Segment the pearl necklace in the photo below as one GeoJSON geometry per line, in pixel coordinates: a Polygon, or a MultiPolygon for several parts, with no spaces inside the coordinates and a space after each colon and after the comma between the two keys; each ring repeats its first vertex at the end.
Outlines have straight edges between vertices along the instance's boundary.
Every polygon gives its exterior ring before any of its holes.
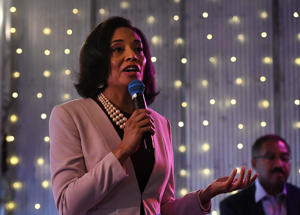
{"type": "Polygon", "coordinates": [[[126,118],[122,112],[118,109],[105,97],[103,93],[101,93],[98,97],[99,101],[101,102],[109,116],[116,125],[120,127],[120,129],[124,129],[126,121],[127,121],[127,116],[126,118]]]}

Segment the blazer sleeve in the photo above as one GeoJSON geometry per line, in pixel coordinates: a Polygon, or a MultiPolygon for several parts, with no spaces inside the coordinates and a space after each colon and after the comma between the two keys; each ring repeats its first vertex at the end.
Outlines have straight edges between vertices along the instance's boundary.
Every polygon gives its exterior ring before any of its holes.
{"type": "Polygon", "coordinates": [[[78,127],[78,121],[74,120],[74,116],[63,106],[56,106],[51,113],[49,124],[50,142],[50,162],[52,186],[54,196],[58,210],[61,215],[75,215],[84,214],[95,205],[100,203],[103,198],[121,181],[128,175],[112,152],[109,153],[95,165],[95,167],[87,171],[82,150],[80,133],[78,127]]]}
{"type": "Polygon", "coordinates": [[[168,125],[170,144],[168,144],[170,148],[167,150],[170,152],[171,172],[169,176],[168,182],[165,189],[162,200],[161,205],[161,215],[180,215],[184,214],[193,215],[197,215],[208,214],[210,211],[211,207],[210,205],[208,209],[204,209],[201,203],[199,198],[200,190],[193,192],[188,193],[188,194],[181,198],[175,199],[175,195],[174,192],[175,188],[174,179],[174,163],[171,133],[171,129],[170,124],[168,121],[168,125]]]}

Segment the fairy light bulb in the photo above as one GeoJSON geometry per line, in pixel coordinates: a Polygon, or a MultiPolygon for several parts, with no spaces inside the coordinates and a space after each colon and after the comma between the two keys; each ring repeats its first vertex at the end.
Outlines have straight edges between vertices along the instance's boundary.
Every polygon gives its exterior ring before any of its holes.
{"type": "Polygon", "coordinates": [[[178,151],[182,153],[186,152],[186,146],[184,145],[180,145],[178,149],[178,151]]]}

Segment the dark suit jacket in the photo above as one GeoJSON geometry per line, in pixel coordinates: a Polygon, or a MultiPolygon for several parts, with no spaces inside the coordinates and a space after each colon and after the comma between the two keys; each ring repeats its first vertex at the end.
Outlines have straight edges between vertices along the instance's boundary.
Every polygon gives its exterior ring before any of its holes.
{"type": "MultiPolygon", "coordinates": [[[[230,196],[226,198],[220,202],[220,211],[221,215],[265,215],[262,203],[261,201],[257,203],[255,201],[255,190],[256,188],[254,184],[247,188],[234,195],[230,196]]],[[[287,183],[287,215],[300,215],[300,189],[293,185],[287,183]]]]}

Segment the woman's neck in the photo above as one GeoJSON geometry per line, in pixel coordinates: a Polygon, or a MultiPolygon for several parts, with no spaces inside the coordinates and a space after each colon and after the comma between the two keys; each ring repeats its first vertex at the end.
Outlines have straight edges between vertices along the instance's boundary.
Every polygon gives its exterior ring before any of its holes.
{"type": "Polygon", "coordinates": [[[106,88],[102,93],[110,100],[113,105],[114,105],[123,112],[128,113],[132,113],[133,111],[133,107],[131,98],[129,93],[127,89],[125,90],[114,88],[106,88]]]}

